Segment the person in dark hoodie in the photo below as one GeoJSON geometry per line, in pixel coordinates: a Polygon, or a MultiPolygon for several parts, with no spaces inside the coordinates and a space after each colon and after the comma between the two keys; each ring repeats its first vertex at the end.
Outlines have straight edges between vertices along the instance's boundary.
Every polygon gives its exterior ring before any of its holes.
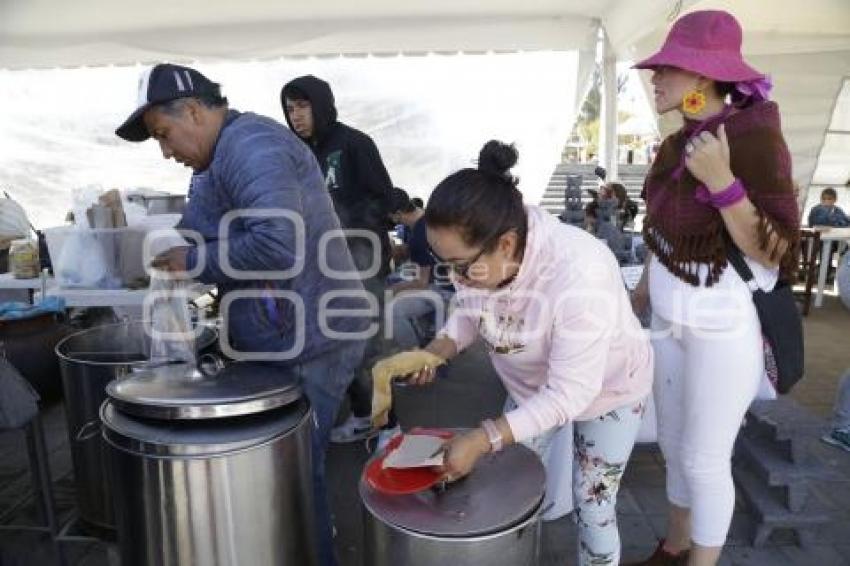
{"type": "MultiPolygon", "coordinates": [[[[348,244],[357,269],[361,272],[365,289],[374,295],[382,313],[385,281],[390,269],[391,247],[388,234],[389,206],[393,185],[374,142],[367,134],[338,121],[333,93],[328,83],[312,75],[306,75],[294,79],[284,85],[280,93],[281,103],[287,124],[312,150],[318,161],[342,227],[347,230],[361,230],[376,237],[348,236],[348,244]]],[[[335,442],[350,442],[370,437],[376,433],[371,424],[371,362],[383,354],[382,332],[378,332],[368,345],[361,370],[348,391],[351,407],[351,417],[332,431],[331,440],[335,442]]]]}

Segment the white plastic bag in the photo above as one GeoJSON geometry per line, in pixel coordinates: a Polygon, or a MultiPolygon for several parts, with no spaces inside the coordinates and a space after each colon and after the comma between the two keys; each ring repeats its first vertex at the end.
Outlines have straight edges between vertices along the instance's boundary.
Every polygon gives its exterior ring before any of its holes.
{"type": "Polygon", "coordinates": [[[120,286],[114,279],[103,256],[103,248],[92,231],[82,228],[77,228],[70,231],[64,244],[59,258],[54,264],[54,270],[61,287],[100,288],[114,288],[120,286]]]}
{"type": "Polygon", "coordinates": [[[30,235],[30,225],[26,213],[20,204],[10,198],[0,198],[0,238],[6,239],[18,237],[24,237],[30,235]]]}
{"type": "Polygon", "coordinates": [[[196,365],[194,333],[188,303],[189,298],[188,289],[190,281],[173,278],[167,273],[155,269],[151,275],[149,294],[145,302],[146,311],[145,320],[151,339],[150,362],[173,362],[180,361],[196,365]]]}

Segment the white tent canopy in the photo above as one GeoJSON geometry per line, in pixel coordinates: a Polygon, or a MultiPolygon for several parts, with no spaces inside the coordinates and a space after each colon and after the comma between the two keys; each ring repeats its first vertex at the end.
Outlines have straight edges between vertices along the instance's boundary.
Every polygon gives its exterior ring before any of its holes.
{"type": "MultiPolygon", "coordinates": [[[[126,2],[111,0],[0,0],[0,68],[19,69],[133,64],[157,61],[240,61],[278,58],[282,56],[392,54],[552,50],[579,52],[574,78],[581,92],[592,61],[597,27],[603,27],[618,60],[631,60],[647,54],[659,46],[670,23],[683,10],[717,8],[729,10],[741,21],[745,31],[745,55],[756,67],[772,75],[795,168],[795,176],[804,188],[811,182],[841,86],[850,73],[850,1],[844,0],[715,0],[503,0],[382,0],[298,2],[287,0],[201,0],[126,2]]],[[[564,111],[573,114],[576,100],[569,100],[564,111]]]]}
{"type": "Polygon", "coordinates": [[[604,21],[615,48],[625,47],[662,22],[676,2],[669,0],[596,0],[536,0],[521,2],[514,0],[384,0],[297,2],[290,0],[246,0],[238,3],[225,0],[148,0],[144,2],[124,2],[112,0],[5,0],[0,3],[0,67],[16,68],[116,64],[170,60],[262,59],[296,55],[409,53],[433,51],[566,50],[582,49],[594,43],[596,22],[604,21]]]}

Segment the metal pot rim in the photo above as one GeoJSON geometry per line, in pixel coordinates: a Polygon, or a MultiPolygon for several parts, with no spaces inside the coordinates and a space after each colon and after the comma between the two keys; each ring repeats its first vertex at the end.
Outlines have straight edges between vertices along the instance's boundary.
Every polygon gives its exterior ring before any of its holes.
{"type": "Polygon", "coordinates": [[[405,536],[436,542],[455,543],[477,543],[491,541],[524,529],[530,525],[541,520],[542,512],[543,496],[536,507],[530,511],[528,515],[520,519],[515,523],[502,530],[467,536],[459,535],[454,536],[433,534],[414,530],[383,520],[376,515],[366,502],[360,501],[369,516],[368,520],[377,522],[385,527],[396,531],[405,536]]]}
{"type": "MultiPolygon", "coordinates": [[[[268,434],[243,440],[221,443],[192,444],[192,443],[179,444],[168,442],[158,442],[149,439],[143,440],[133,437],[109,424],[106,415],[108,405],[114,405],[113,400],[105,400],[101,406],[100,413],[103,440],[116,449],[128,453],[155,459],[170,459],[174,458],[197,459],[223,457],[254,449],[274,442],[300,428],[313,414],[308,402],[304,400],[299,403],[299,408],[302,412],[298,419],[290,427],[268,434]]],[[[122,413],[117,406],[113,406],[112,410],[131,420],[135,420],[135,416],[122,413]]],[[[164,429],[172,421],[162,421],[164,429]]]]}
{"type": "MultiPolygon", "coordinates": [[[[123,322],[104,324],[78,330],[62,338],[56,345],[54,349],[54,353],[61,361],[71,363],[103,367],[128,366],[137,366],[149,362],[148,359],[136,361],[111,362],[82,360],[71,356],[63,352],[61,349],[66,343],[82,334],[111,327],[121,327],[128,326],[143,325],[144,321],[132,321],[130,322],[123,322]]],[[[210,326],[204,326],[202,331],[201,336],[208,335],[207,340],[196,340],[196,351],[199,351],[210,346],[218,337],[218,331],[214,328],[210,326]]]]}

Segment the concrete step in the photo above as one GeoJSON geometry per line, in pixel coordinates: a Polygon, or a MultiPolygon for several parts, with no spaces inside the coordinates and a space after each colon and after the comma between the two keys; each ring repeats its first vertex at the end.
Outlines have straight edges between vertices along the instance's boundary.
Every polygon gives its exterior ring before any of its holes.
{"type": "Polygon", "coordinates": [[[787,454],[777,446],[764,437],[751,437],[745,434],[740,434],[735,450],[751,463],[754,472],[771,486],[780,486],[811,481],[838,481],[842,479],[840,475],[826,467],[818,460],[811,458],[803,462],[796,463],[787,458],[787,454]]]}
{"type": "MultiPolygon", "coordinates": [[[[565,194],[566,186],[549,186],[544,192],[544,196],[552,196],[550,197],[558,196],[562,198],[565,194]]],[[[639,198],[641,193],[641,189],[636,187],[636,188],[627,190],[627,194],[631,199],[639,198]]],[[[582,193],[590,196],[590,194],[584,187],[582,193]]]]}
{"type": "Polygon", "coordinates": [[[797,463],[790,461],[787,454],[776,442],[763,437],[751,437],[744,433],[739,436],[736,446],[736,461],[746,465],[765,484],[774,488],[787,508],[793,511],[801,511],[807,503],[810,493],[808,486],[810,482],[833,481],[842,480],[841,476],[832,471],[815,459],[797,463]]]}
{"type": "MultiPolygon", "coordinates": [[[[595,164],[582,164],[560,163],[555,167],[555,171],[564,173],[590,175],[594,175],[594,171],[597,165],[595,164]]],[[[620,164],[618,167],[618,176],[631,175],[645,175],[649,169],[649,165],[639,164],[620,164]]]]}
{"type": "MultiPolygon", "coordinates": [[[[559,171],[556,169],[552,174],[552,178],[565,178],[571,175],[580,175],[584,181],[591,180],[596,181],[600,180],[596,175],[591,172],[590,174],[578,173],[573,172],[559,171]]],[[[636,173],[634,174],[618,174],[618,178],[617,181],[622,183],[627,182],[633,182],[636,180],[645,178],[645,173],[636,173]]]]}
{"type": "MultiPolygon", "coordinates": [[[[626,190],[639,189],[643,188],[643,179],[628,183],[624,183],[626,190]]],[[[553,178],[548,181],[548,186],[553,186],[566,187],[567,185],[566,179],[553,178]]],[[[600,185],[595,182],[585,182],[580,185],[583,189],[598,189],[600,185]]]]}
{"type": "Polygon", "coordinates": [[[746,433],[751,436],[761,436],[776,442],[776,446],[781,450],[788,459],[795,463],[801,463],[806,461],[808,457],[807,443],[810,438],[819,434],[824,427],[823,421],[812,414],[793,400],[785,396],[772,401],[757,401],[752,404],[747,414],[746,433]]]}
{"type": "MultiPolygon", "coordinates": [[[[619,179],[617,182],[624,185],[627,189],[633,186],[643,186],[643,184],[645,177],[636,177],[632,179],[619,179]]],[[[595,178],[588,178],[586,177],[582,179],[581,186],[591,188],[597,188],[602,184],[595,178]]],[[[567,176],[560,176],[554,175],[549,177],[549,184],[556,185],[562,185],[566,186],[567,182],[567,176]]]]}
{"type": "Polygon", "coordinates": [[[811,544],[815,540],[817,529],[830,522],[830,515],[822,503],[816,498],[810,498],[804,507],[798,511],[789,510],[776,495],[772,488],[759,478],[753,471],[742,465],[733,467],[733,475],[741,495],[747,504],[756,523],[753,546],[758,547],[764,546],[774,529],[791,529],[796,531],[799,543],[804,546],[811,544]]]}
{"type": "MultiPolygon", "coordinates": [[[[595,164],[567,164],[563,163],[557,165],[553,171],[540,203],[547,210],[560,212],[564,206],[564,193],[567,187],[567,176],[572,175],[581,175],[582,202],[587,204],[591,199],[588,189],[597,190],[601,180],[594,174],[595,164]]],[[[642,165],[631,165],[618,168],[618,181],[624,185],[629,198],[640,202],[640,196],[648,166],[642,165]]],[[[639,213],[643,214],[645,210],[642,206],[639,213]]]]}
{"type": "MultiPolygon", "coordinates": [[[[544,204],[557,205],[563,207],[565,201],[563,195],[544,195],[540,202],[542,206],[544,204]]],[[[589,195],[582,195],[581,202],[585,204],[592,201],[592,197],[589,195]]],[[[638,200],[637,201],[639,211],[645,210],[645,205],[642,201],[638,200]]]]}

